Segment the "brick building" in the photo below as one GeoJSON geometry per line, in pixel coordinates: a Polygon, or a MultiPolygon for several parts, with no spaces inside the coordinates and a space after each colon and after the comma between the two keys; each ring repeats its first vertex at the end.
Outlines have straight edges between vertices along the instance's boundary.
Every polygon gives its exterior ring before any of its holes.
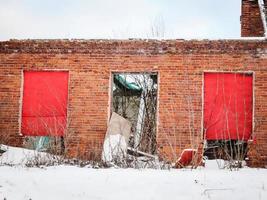
{"type": "Polygon", "coordinates": [[[17,146],[22,146],[26,136],[43,135],[51,134],[65,137],[65,150],[68,156],[79,156],[86,159],[99,158],[101,153],[108,122],[112,111],[111,106],[111,93],[112,81],[114,73],[156,73],[158,78],[157,129],[157,150],[159,155],[165,159],[176,160],[184,149],[193,148],[198,149],[198,154],[202,155],[209,141],[216,140],[227,140],[243,141],[248,147],[248,163],[252,166],[267,166],[267,158],[267,43],[265,37],[265,17],[264,10],[256,0],[242,0],[241,31],[242,39],[230,40],[95,40],[13,40],[0,42],[0,143],[4,143],[17,146]],[[46,122],[46,127],[38,125],[40,119],[46,122]],[[44,111],[40,105],[46,105],[50,107],[44,111]],[[57,93],[56,97],[50,96],[57,93]],[[42,82],[43,78],[46,85],[42,82]]]}

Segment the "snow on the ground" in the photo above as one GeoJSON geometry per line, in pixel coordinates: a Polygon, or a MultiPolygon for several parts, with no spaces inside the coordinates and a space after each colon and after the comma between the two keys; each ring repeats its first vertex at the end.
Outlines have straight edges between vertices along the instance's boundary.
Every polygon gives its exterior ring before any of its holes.
{"type": "Polygon", "coordinates": [[[19,162],[25,162],[25,159],[18,159],[23,157],[27,151],[31,156],[32,151],[29,152],[25,149],[1,146],[2,149],[6,148],[7,152],[1,156],[9,162],[16,160],[18,165],[12,166],[8,166],[4,165],[0,166],[0,200],[30,200],[28,199],[37,200],[70,200],[74,199],[89,200],[145,200],[149,199],[158,200],[162,199],[201,200],[206,200],[210,199],[223,200],[227,199],[242,200],[262,200],[267,199],[267,169],[259,169],[245,168],[233,171],[216,167],[217,161],[208,161],[205,168],[201,167],[193,170],[187,169],[158,170],[148,169],[116,169],[112,168],[106,169],[80,168],[81,167],[63,165],[41,168],[28,168],[23,165],[19,165],[19,162]],[[7,153],[13,157],[7,159],[7,153]]]}
{"type": "Polygon", "coordinates": [[[48,159],[50,159],[49,154],[42,152],[38,152],[34,150],[25,149],[21,148],[8,146],[4,145],[0,145],[0,149],[5,151],[0,158],[0,164],[15,165],[23,165],[27,164],[27,162],[33,161],[37,159],[40,161],[44,161],[48,159]]]}
{"type": "Polygon", "coordinates": [[[187,169],[165,170],[153,170],[115,169],[103,169],[81,168],[73,166],[64,166],[48,167],[44,169],[2,166],[0,169],[0,200],[5,198],[8,200],[18,199],[25,200],[34,199],[43,200],[52,199],[63,200],[81,199],[114,200],[141,200],[152,199],[156,200],[163,199],[204,199],[235,199],[246,200],[267,199],[267,169],[253,169],[247,168],[235,171],[212,169],[201,169],[191,170],[187,169]]]}

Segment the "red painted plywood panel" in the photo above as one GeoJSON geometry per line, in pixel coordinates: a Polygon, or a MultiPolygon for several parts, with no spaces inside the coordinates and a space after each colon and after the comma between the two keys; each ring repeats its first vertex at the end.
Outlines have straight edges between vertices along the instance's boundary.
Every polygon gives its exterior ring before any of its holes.
{"type": "Polygon", "coordinates": [[[33,72],[29,72],[25,71],[24,74],[23,99],[22,110],[22,122],[21,133],[24,135],[34,136],[38,136],[53,135],[62,136],[66,128],[67,110],[68,88],[68,72],[57,71],[33,72]]]}
{"type": "Polygon", "coordinates": [[[204,130],[205,136],[207,140],[227,140],[231,139],[236,140],[247,140],[250,138],[252,131],[252,122],[253,100],[253,77],[251,74],[231,73],[205,73],[204,76],[204,130]]]}

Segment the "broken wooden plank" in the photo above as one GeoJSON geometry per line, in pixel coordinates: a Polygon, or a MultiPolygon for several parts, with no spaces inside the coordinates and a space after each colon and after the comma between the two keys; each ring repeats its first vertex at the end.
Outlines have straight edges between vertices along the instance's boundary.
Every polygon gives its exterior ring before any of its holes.
{"type": "Polygon", "coordinates": [[[127,148],[128,152],[132,153],[132,155],[139,156],[145,156],[150,158],[157,159],[157,156],[143,152],[133,148],[129,147],[127,148]]]}

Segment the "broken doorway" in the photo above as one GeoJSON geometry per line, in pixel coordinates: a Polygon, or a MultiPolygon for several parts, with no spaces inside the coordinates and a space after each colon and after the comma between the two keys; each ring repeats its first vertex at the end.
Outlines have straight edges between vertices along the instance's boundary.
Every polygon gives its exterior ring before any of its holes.
{"type": "Polygon", "coordinates": [[[157,145],[156,140],[156,126],[157,100],[158,82],[157,73],[113,73],[112,92],[112,112],[114,112],[125,118],[131,122],[131,131],[130,138],[128,146],[136,150],[151,154],[156,154],[156,149],[157,145]]]}

